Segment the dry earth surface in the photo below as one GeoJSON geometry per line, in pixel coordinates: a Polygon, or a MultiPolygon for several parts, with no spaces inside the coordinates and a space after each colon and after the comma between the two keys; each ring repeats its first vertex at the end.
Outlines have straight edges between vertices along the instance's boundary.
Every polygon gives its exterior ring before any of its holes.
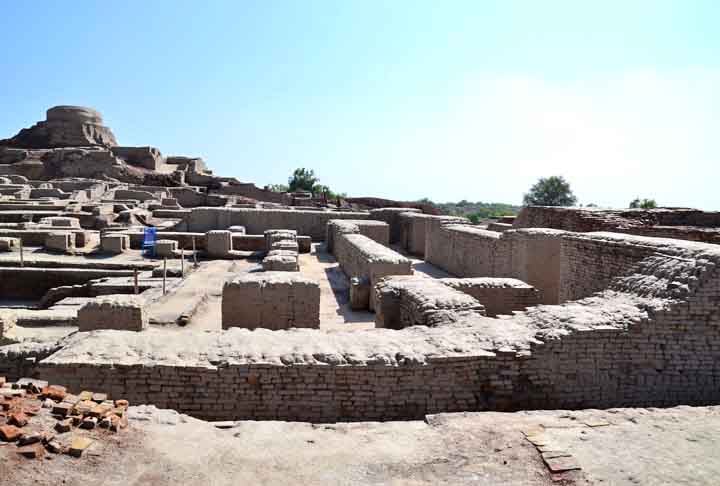
{"type": "Polygon", "coordinates": [[[40,460],[27,460],[12,452],[12,446],[0,446],[0,484],[75,485],[226,485],[249,484],[428,485],[432,484],[527,485],[716,485],[720,464],[716,441],[720,427],[720,407],[679,407],[668,409],[632,409],[449,414],[428,416],[426,421],[313,425],[305,423],[265,422],[237,422],[224,429],[169,411],[158,410],[153,407],[131,407],[130,426],[113,440],[96,443],[81,459],[49,455],[40,460]],[[563,453],[550,454],[574,461],[581,470],[553,476],[543,462],[539,449],[563,453]]]}

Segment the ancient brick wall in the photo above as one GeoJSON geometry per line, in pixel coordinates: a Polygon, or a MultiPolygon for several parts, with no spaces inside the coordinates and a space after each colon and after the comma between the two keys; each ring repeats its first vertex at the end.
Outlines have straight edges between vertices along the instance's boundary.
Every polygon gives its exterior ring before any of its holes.
{"type": "Polygon", "coordinates": [[[469,220],[461,217],[441,216],[410,212],[405,212],[397,215],[397,222],[400,234],[398,243],[411,254],[423,257],[425,256],[426,234],[428,226],[434,228],[445,225],[454,224],[469,224],[469,220]]]}
{"type": "Polygon", "coordinates": [[[192,212],[184,219],[184,223],[180,225],[182,230],[196,232],[203,232],[226,229],[231,226],[245,226],[247,234],[261,234],[270,229],[287,229],[296,230],[299,235],[311,236],[314,241],[323,241],[326,236],[326,228],[327,222],[333,219],[368,219],[370,214],[361,212],[321,211],[312,211],[273,209],[217,208],[206,208],[193,208],[192,212]]]}
{"type": "Polygon", "coordinates": [[[459,313],[473,312],[479,315],[486,315],[483,305],[470,295],[440,281],[421,277],[401,276],[383,278],[373,289],[376,315],[376,327],[398,329],[417,325],[428,326],[440,326],[455,322],[460,319],[459,313]]]}
{"type": "Polygon", "coordinates": [[[223,288],[222,301],[222,326],[224,330],[232,327],[280,329],[285,329],[293,327],[318,328],[320,324],[320,289],[317,282],[302,276],[286,272],[260,272],[246,274],[226,282],[223,288]]]}
{"type": "MultiPolygon", "coordinates": [[[[378,329],[373,331],[326,333],[309,330],[250,332],[189,337],[184,348],[157,349],[159,336],[137,334],[130,339],[121,333],[89,335],[40,363],[36,370],[39,377],[69,384],[72,391],[103,388],[137,403],[151,403],[214,420],[247,419],[309,420],[313,421],[417,419],[428,413],[539,408],[694,405],[720,402],[720,250],[712,245],[605,234],[567,235],[569,248],[581,256],[587,244],[607,245],[621,262],[627,257],[632,272],[600,276],[606,288],[586,298],[559,305],[534,307],[508,318],[468,317],[437,327],[415,326],[397,331],[378,329]]],[[[570,283],[595,278],[591,273],[567,268],[574,276],[570,283]]],[[[592,292],[592,285],[580,285],[577,294],[592,292]]]]}
{"type": "Polygon", "coordinates": [[[712,212],[683,208],[634,209],[620,210],[604,210],[584,208],[531,206],[523,208],[513,223],[513,228],[551,228],[577,232],[595,232],[604,231],[656,237],[668,237],[685,240],[715,243],[720,243],[720,212],[712,212]]]}
{"type": "Polygon", "coordinates": [[[651,247],[647,247],[639,245],[629,245],[626,240],[620,239],[585,238],[579,235],[565,234],[561,240],[561,248],[559,298],[561,302],[583,298],[608,287],[613,278],[633,272],[637,263],[658,249],[651,247]]]}
{"type": "Polygon", "coordinates": [[[68,268],[29,268],[5,267],[0,269],[0,294],[5,298],[28,299],[40,299],[51,288],[63,286],[84,284],[92,280],[107,277],[126,277],[134,275],[131,270],[111,270],[68,268]]]}
{"type": "Polygon", "coordinates": [[[389,244],[400,243],[402,236],[402,232],[400,219],[400,215],[403,214],[412,212],[417,213],[423,213],[420,209],[415,208],[397,207],[387,207],[383,208],[370,210],[370,219],[384,221],[389,225],[389,244]]]}
{"type": "Polygon", "coordinates": [[[435,265],[458,277],[482,277],[486,276],[507,277],[512,277],[511,256],[512,247],[509,241],[502,238],[502,234],[488,231],[477,227],[461,225],[446,225],[428,231],[428,237],[429,243],[426,247],[426,261],[435,265]]]}
{"type": "Polygon", "coordinates": [[[361,234],[343,234],[336,236],[334,246],[335,256],[343,270],[348,277],[364,277],[368,279],[372,287],[382,278],[391,275],[408,275],[412,273],[411,262],[403,256],[387,247],[376,242],[361,234]]]}
{"type": "Polygon", "coordinates": [[[352,233],[361,234],[385,246],[389,246],[389,226],[386,222],[371,220],[330,220],[327,225],[326,249],[329,253],[334,254],[334,241],[336,236],[340,234],[347,234],[352,233]]]}
{"type": "Polygon", "coordinates": [[[127,366],[119,364],[112,367],[47,365],[41,367],[40,377],[53,382],[63,381],[70,390],[104,389],[112,396],[124,396],[132,403],[151,403],[161,408],[170,408],[207,420],[282,420],[319,422],[420,419],[430,413],[493,409],[502,397],[512,389],[512,381],[506,370],[518,367],[513,357],[480,356],[475,358],[443,358],[424,365],[409,364],[400,366],[366,365],[351,366],[299,365],[277,366],[260,364],[202,368],[176,366],[127,366]],[[485,389],[486,393],[476,392],[485,389]]]}
{"type": "Polygon", "coordinates": [[[499,315],[511,315],[515,311],[520,311],[541,303],[541,292],[534,287],[517,279],[503,278],[445,278],[438,281],[452,288],[472,296],[485,307],[486,315],[493,317],[499,315]]]}

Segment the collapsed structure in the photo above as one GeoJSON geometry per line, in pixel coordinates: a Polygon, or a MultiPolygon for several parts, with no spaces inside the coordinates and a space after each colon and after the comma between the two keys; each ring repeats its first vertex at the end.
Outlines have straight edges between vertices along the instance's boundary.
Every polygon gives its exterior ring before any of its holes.
{"type": "Polygon", "coordinates": [[[59,106],[48,111],[47,120],[0,144],[0,374],[12,380],[25,375],[67,385],[70,392],[98,388],[136,403],[148,403],[215,420],[266,419],[316,421],[417,419],[430,412],[703,404],[720,402],[720,310],[720,246],[714,245],[720,224],[714,213],[684,210],[588,211],[569,208],[525,208],[512,224],[505,220],[481,227],[461,218],[429,214],[405,207],[362,211],[296,195],[272,193],[229,178],[215,177],[198,158],[163,157],[157,148],[120,147],[95,110],[59,106]]]}

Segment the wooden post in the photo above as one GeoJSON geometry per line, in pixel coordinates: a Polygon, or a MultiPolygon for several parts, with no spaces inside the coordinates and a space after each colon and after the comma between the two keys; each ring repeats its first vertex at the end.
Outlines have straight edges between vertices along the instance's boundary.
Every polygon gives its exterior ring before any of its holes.
{"type": "Polygon", "coordinates": [[[138,272],[137,268],[134,268],[133,270],[134,286],[134,294],[138,295],[137,294],[139,293],[138,278],[138,272]]]}
{"type": "Polygon", "coordinates": [[[163,294],[164,296],[166,293],[166,286],[167,266],[167,257],[163,257],[163,282],[162,286],[163,294]]]}
{"type": "Polygon", "coordinates": [[[181,248],[181,277],[185,278],[184,277],[184,248],[181,248]]]}
{"type": "Polygon", "coordinates": [[[24,267],[24,255],[23,242],[22,238],[19,239],[20,251],[20,266],[23,267],[24,267]]]}
{"type": "Polygon", "coordinates": [[[195,236],[193,236],[192,239],[192,246],[193,252],[194,266],[197,267],[198,265],[197,259],[196,242],[195,236]]]}

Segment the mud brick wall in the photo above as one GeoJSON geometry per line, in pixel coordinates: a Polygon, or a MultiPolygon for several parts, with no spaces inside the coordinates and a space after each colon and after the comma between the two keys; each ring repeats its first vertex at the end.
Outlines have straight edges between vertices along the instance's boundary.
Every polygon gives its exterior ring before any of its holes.
{"type": "Polygon", "coordinates": [[[334,243],[336,235],[354,233],[363,235],[385,246],[389,246],[390,237],[389,236],[389,226],[386,222],[371,220],[330,220],[327,225],[326,249],[329,253],[334,254],[334,243]]]}
{"type": "Polygon", "coordinates": [[[277,329],[286,329],[294,327],[305,328],[320,328],[320,288],[317,282],[302,276],[285,272],[275,272],[267,271],[260,273],[252,273],[240,276],[225,283],[222,296],[222,328],[227,329],[232,327],[277,329]]]}
{"type": "Polygon", "coordinates": [[[142,331],[148,327],[148,317],[144,310],[144,300],[141,296],[118,295],[97,298],[92,301],[88,302],[79,309],[77,318],[79,331],[84,332],[103,329],[134,331],[142,331]]]}
{"type": "Polygon", "coordinates": [[[566,232],[549,229],[527,229],[502,232],[502,238],[510,243],[512,250],[511,264],[512,270],[512,277],[516,278],[533,286],[541,291],[541,303],[548,304],[557,304],[562,302],[560,298],[560,270],[562,257],[561,252],[561,241],[566,232]]]}
{"type": "Polygon", "coordinates": [[[621,239],[609,239],[585,238],[579,235],[566,234],[562,237],[561,246],[559,298],[562,302],[583,298],[608,287],[612,279],[619,276],[633,273],[638,262],[657,251],[656,247],[629,244],[621,239]]]}
{"type": "Polygon", "coordinates": [[[464,279],[446,278],[439,281],[452,288],[467,294],[480,302],[484,307],[487,315],[493,317],[499,315],[510,315],[515,311],[521,311],[541,303],[541,293],[534,287],[517,279],[503,278],[470,278],[464,279]]]}
{"type": "Polygon", "coordinates": [[[263,234],[265,230],[276,229],[286,229],[295,230],[300,235],[310,236],[315,241],[323,241],[326,236],[326,224],[333,219],[368,219],[370,214],[361,212],[321,211],[313,211],[274,209],[219,208],[204,207],[200,208],[194,208],[179,226],[181,230],[196,232],[206,232],[212,230],[224,230],[231,226],[244,225],[248,234],[263,234]]]}
{"type": "MultiPolygon", "coordinates": [[[[632,271],[615,276],[601,276],[606,288],[582,300],[551,306],[537,306],[504,319],[457,314],[457,321],[436,328],[417,326],[397,331],[382,329],[358,333],[335,333],[330,341],[324,333],[310,330],[250,332],[230,338],[225,334],[210,337],[198,344],[198,336],[177,355],[133,334],[132,346],[117,348],[121,333],[85,335],[77,345],[43,360],[34,371],[39,378],[69,385],[72,392],[102,388],[137,403],[150,403],[211,420],[262,419],[316,421],[417,419],[428,413],[486,410],[509,410],[539,408],[637,407],[711,404],[720,400],[720,250],[713,245],[606,234],[568,235],[569,248],[585,248],[585,242],[611,247],[619,260],[634,261],[636,253],[646,255],[632,265],[632,271]],[[98,341],[104,353],[116,352],[117,359],[98,359],[98,341]],[[193,365],[183,364],[191,351],[204,358],[193,365]]],[[[574,283],[595,276],[568,268],[574,283]]],[[[577,286],[577,294],[591,292],[595,283],[577,286]]]]}
{"type": "MultiPolygon", "coordinates": [[[[48,234],[55,231],[50,229],[40,230],[26,230],[0,229],[0,237],[6,237],[21,238],[24,246],[36,246],[40,247],[44,246],[45,240],[48,234]]],[[[74,244],[76,248],[81,248],[85,246],[92,232],[86,232],[82,230],[70,230],[74,237],[74,244]]]]}
{"type": "Polygon", "coordinates": [[[49,290],[55,287],[84,284],[91,280],[107,277],[126,277],[134,275],[131,270],[112,270],[65,268],[32,268],[2,267],[0,271],[0,294],[5,298],[28,299],[40,299],[49,290]]]}
{"type": "Polygon", "coordinates": [[[553,228],[576,232],[597,232],[601,231],[616,232],[654,237],[668,237],[685,240],[715,243],[720,243],[720,212],[711,212],[682,208],[635,209],[619,210],[597,210],[563,207],[547,207],[533,206],[523,208],[513,224],[514,228],[553,228]]]}
{"type": "Polygon", "coordinates": [[[33,377],[36,372],[36,367],[38,362],[47,357],[57,350],[57,346],[53,344],[24,343],[5,346],[0,346],[0,376],[4,377],[9,381],[16,381],[23,377],[33,377]]]}
{"type": "Polygon", "coordinates": [[[426,245],[426,261],[435,265],[458,277],[482,277],[486,276],[507,277],[513,277],[511,266],[511,243],[501,237],[500,233],[491,232],[477,227],[461,225],[447,225],[434,228],[428,228],[428,245],[426,245]]]}
{"type": "MultiPolygon", "coordinates": [[[[350,278],[354,277],[367,278],[372,287],[382,278],[393,275],[412,275],[411,261],[393,250],[378,243],[365,236],[358,234],[343,234],[336,237],[334,247],[336,257],[346,275],[350,278]]],[[[374,308],[374,299],[371,293],[370,303],[371,309],[374,308]]]]}
{"type": "Polygon", "coordinates": [[[383,221],[389,225],[389,243],[392,244],[401,242],[402,232],[400,219],[400,215],[406,213],[422,213],[421,209],[413,208],[399,208],[392,207],[388,208],[375,209],[370,211],[370,219],[383,221]]]}
{"type": "Polygon", "coordinates": [[[104,389],[112,396],[121,396],[133,403],[151,403],[161,408],[171,408],[205,420],[281,420],[318,422],[421,419],[427,414],[471,410],[495,409],[506,403],[512,390],[511,370],[518,367],[514,357],[479,356],[472,358],[440,358],[423,365],[409,364],[395,367],[379,365],[347,366],[290,365],[284,366],[262,365],[232,365],[220,367],[142,366],[42,365],[39,373],[42,378],[54,382],[63,382],[73,393],[88,389],[104,389]]]}
{"type": "Polygon", "coordinates": [[[469,295],[439,281],[420,277],[401,277],[389,277],[382,280],[374,287],[376,318],[376,327],[399,329],[416,325],[431,326],[431,327],[449,324],[458,320],[456,313],[463,312],[472,312],[481,315],[485,315],[485,309],[476,299],[469,295]]]}
{"type": "Polygon", "coordinates": [[[524,394],[529,397],[523,406],[530,407],[579,408],[596,407],[700,405],[717,404],[720,399],[720,317],[717,306],[720,301],[720,272],[716,253],[711,261],[673,259],[679,256],[651,256],[639,266],[640,273],[616,279],[609,285],[612,290],[648,293],[683,299],[648,313],[647,318],[638,323],[630,323],[627,328],[581,331],[537,346],[522,367],[522,372],[527,378],[524,394]],[[642,273],[652,278],[641,278],[642,273]]]}
{"type": "Polygon", "coordinates": [[[413,212],[404,212],[397,215],[397,220],[400,230],[400,235],[398,243],[411,254],[425,257],[426,233],[428,224],[436,227],[451,224],[469,224],[470,222],[466,218],[458,217],[429,215],[413,212]]]}

